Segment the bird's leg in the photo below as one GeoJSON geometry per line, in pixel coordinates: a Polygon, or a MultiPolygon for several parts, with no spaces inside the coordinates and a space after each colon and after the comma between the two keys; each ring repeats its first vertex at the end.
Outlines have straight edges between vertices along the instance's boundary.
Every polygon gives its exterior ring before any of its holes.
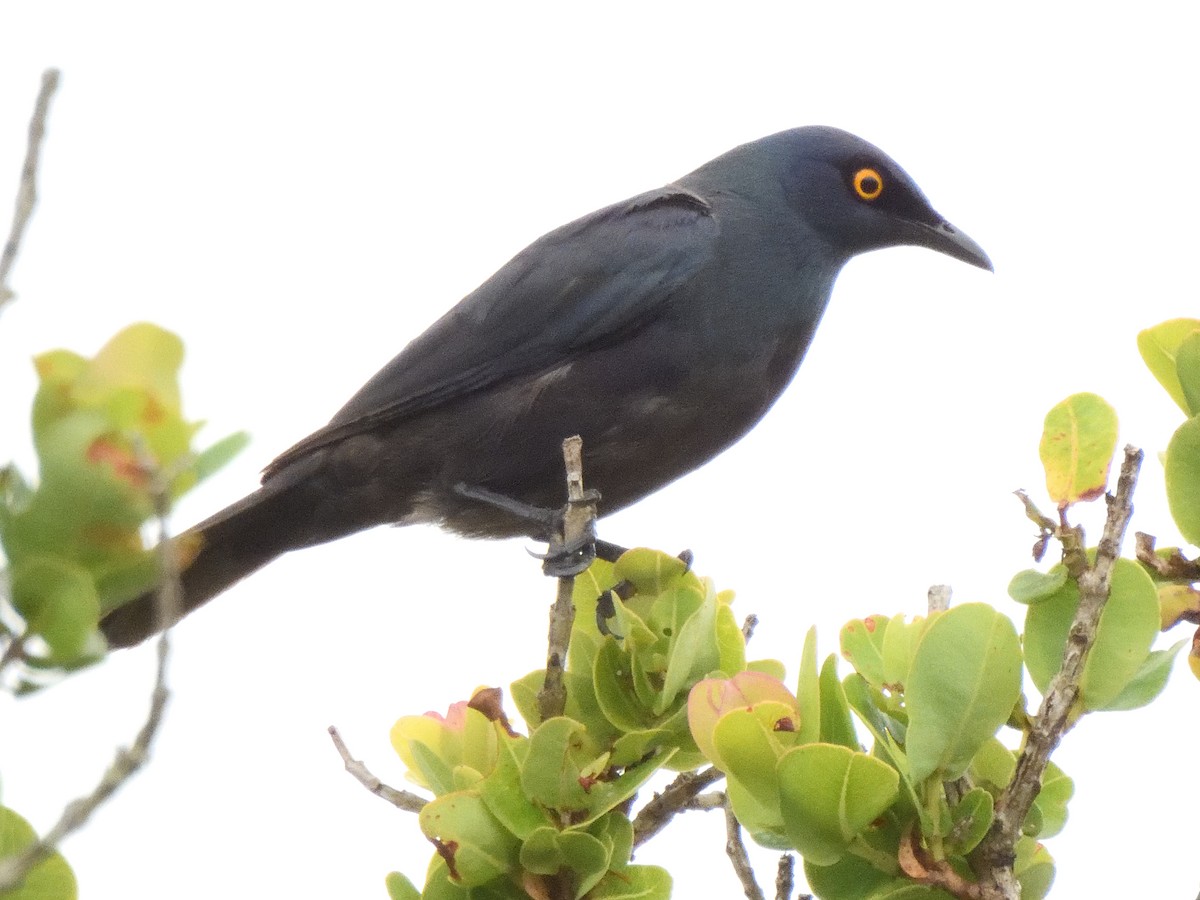
{"type": "MultiPolygon", "coordinates": [[[[597,558],[614,564],[629,548],[596,538],[595,520],[590,518],[579,537],[569,542],[562,539],[565,518],[576,508],[593,504],[601,497],[597,491],[588,490],[580,500],[570,501],[560,510],[538,507],[479,486],[457,483],[453,489],[458,495],[487,504],[542,527],[550,537],[546,554],[530,553],[543,561],[543,573],[553,577],[569,577],[581,573],[597,558]]],[[[622,581],[599,596],[596,611],[596,624],[600,634],[619,638],[623,637],[611,630],[608,624],[616,615],[615,598],[626,600],[633,596],[633,585],[627,581],[622,581]]],[[[684,550],[677,556],[690,570],[694,556],[691,550],[684,550]]]]}
{"type": "Polygon", "coordinates": [[[562,512],[529,504],[479,486],[469,485],[461,482],[454,485],[453,491],[460,496],[492,506],[519,518],[542,526],[548,530],[556,528],[561,520],[562,512]]]}
{"type": "Polygon", "coordinates": [[[550,577],[571,577],[584,571],[598,555],[598,549],[603,548],[606,554],[623,552],[621,548],[607,542],[598,541],[596,537],[594,515],[588,517],[580,533],[570,541],[563,540],[564,524],[567,517],[588,506],[593,506],[600,498],[599,491],[586,490],[582,498],[570,501],[560,510],[538,507],[479,486],[457,483],[453,489],[458,495],[490,505],[539,526],[544,533],[551,535],[546,554],[530,553],[543,561],[543,572],[550,577]]]}

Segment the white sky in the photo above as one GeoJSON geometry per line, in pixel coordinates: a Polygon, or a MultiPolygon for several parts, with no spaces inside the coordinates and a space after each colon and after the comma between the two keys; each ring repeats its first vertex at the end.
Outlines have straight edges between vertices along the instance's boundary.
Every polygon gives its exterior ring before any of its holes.
{"type": "MultiPolygon", "coordinates": [[[[609,540],[696,551],[697,570],[738,591],[737,611],[762,617],[751,652],[797,664],[803,632],[815,621],[827,654],[844,620],[874,612],[922,612],[929,583],[951,583],[957,600],[985,600],[1018,617],[1004,590],[1035,536],[1010,491],[1044,489],[1036,451],[1044,411],[1071,391],[1095,390],[1119,409],[1123,438],[1148,450],[1133,526],[1174,541],[1156,458],[1181,416],[1139,362],[1135,332],[1168,317],[1200,314],[1195,282],[1198,61],[1181,4],[1143,3],[1112,16],[1103,5],[995,4],[595,4],[586,11],[550,4],[4,2],[0,7],[0,213],[6,218],[40,70],[62,68],[43,165],[40,204],[12,281],[21,298],[0,317],[0,459],[28,459],[26,423],[34,382],[28,356],[57,345],[90,353],[125,323],[149,318],[186,338],[185,400],[210,440],[242,427],[254,432],[252,448],[178,510],[179,529],[252,489],[260,466],[329,417],[369,374],[532,238],[581,213],[677,177],[733,145],[800,123],[838,124],[875,142],[907,168],[939,210],[992,254],[995,276],[920,249],[891,249],[850,263],[800,376],[760,428],[715,463],[602,525],[609,540]]],[[[383,529],[281,560],[177,629],[170,715],[150,766],[64,848],[89,898],[384,897],[383,874],[398,867],[420,882],[429,853],[412,817],[392,811],[345,775],[324,731],[332,723],[385,781],[403,779],[387,733],[397,716],[442,708],[482,684],[504,684],[539,665],[552,587],[517,542],[482,545],[415,528],[383,529]]],[[[1089,717],[1055,757],[1078,784],[1067,832],[1048,843],[1060,867],[1055,897],[1193,897],[1200,880],[1191,807],[1200,686],[1181,668],[1154,709],[1089,717]]],[[[0,697],[2,800],[45,829],[66,800],[87,789],[144,716],[154,657],[148,646],[20,705],[0,697]]],[[[724,857],[721,820],[693,812],[638,855],[673,870],[677,897],[741,895],[724,857]]],[[[761,854],[763,882],[773,879],[774,854],[761,854]]]]}

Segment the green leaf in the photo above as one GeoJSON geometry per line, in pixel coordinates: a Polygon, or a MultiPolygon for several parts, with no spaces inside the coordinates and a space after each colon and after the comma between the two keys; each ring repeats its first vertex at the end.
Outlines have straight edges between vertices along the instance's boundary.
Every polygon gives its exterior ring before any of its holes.
{"type": "MultiPolygon", "coordinates": [[[[529,900],[529,895],[517,881],[507,878],[495,879],[483,885],[473,886],[466,886],[452,879],[441,860],[435,856],[431,861],[427,870],[427,878],[420,900],[529,900]]],[[[532,880],[538,876],[529,876],[532,880]]]]}
{"type": "Polygon", "coordinates": [[[821,732],[821,711],[822,697],[816,659],[817,648],[816,643],[817,638],[815,625],[806,634],[802,650],[796,695],[798,712],[797,739],[799,743],[810,743],[820,740],[821,732]]]}
{"type": "Polygon", "coordinates": [[[1009,583],[1008,594],[1016,602],[1025,605],[1030,605],[1051,596],[1059,590],[1068,578],[1065,567],[1057,566],[1048,573],[1044,573],[1031,569],[1024,570],[1016,574],[1009,583]]]}
{"type": "Polygon", "coordinates": [[[1053,762],[1049,762],[1043,775],[1041,788],[1035,799],[1034,806],[1040,818],[1040,826],[1035,836],[1041,841],[1059,834],[1066,823],[1068,815],[1067,806],[1074,792],[1073,780],[1067,776],[1059,766],[1053,762]]]}
{"type": "Polygon", "coordinates": [[[993,738],[984,743],[971,761],[970,772],[973,781],[978,785],[989,788],[994,794],[1007,786],[1015,771],[1015,758],[1013,752],[1002,744],[999,739],[993,738]]]}
{"type": "MultiPolygon", "coordinates": [[[[1086,661],[1080,684],[1080,702],[1084,710],[1103,710],[1121,694],[1145,665],[1159,625],[1157,592],[1151,579],[1137,563],[1120,557],[1115,562],[1111,574],[1110,597],[1101,615],[1095,641],[1086,661]]],[[[1061,665],[1069,630],[1079,604],[1079,588],[1075,581],[1069,579],[1057,593],[1027,610],[1024,637],[1026,665],[1038,690],[1044,694],[1061,665]]]]}
{"type": "Polygon", "coordinates": [[[1200,328],[1200,320],[1183,318],[1166,321],[1139,333],[1137,337],[1138,348],[1147,367],[1172,398],[1189,417],[1198,411],[1191,409],[1180,381],[1176,357],[1183,341],[1200,328]]]}
{"type": "Polygon", "coordinates": [[[763,700],[749,709],[734,709],[721,716],[713,731],[714,762],[731,778],[735,779],[767,809],[775,809],[778,786],[776,778],[776,765],[783,753],[795,743],[795,734],[780,729],[778,724],[794,715],[794,709],[787,704],[763,700]]]}
{"type": "Polygon", "coordinates": [[[634,836],[633,825],[627,817],[619,812],[612,812],[595,821],[589,828],[589,832],[603,842],[608,849],[609,855],[609,867],[616,870],[621,870],[627,867],[632,855],[634,836]]]}
{"type": "Polygon", "coordinates": [[[689,689],[694,682],[713,671],[719,665],[720,653],[717,643],[717,629],[718,603],[715,593],[711,591],[701,601],[699,605],[681,624],[671,641],[666,671],[654,710],[657,715],[666,712],[684,690],[689,689]]]}
{"type": "Polygon", "coordinates": [[[958,606],[934,618],[917,645],[905,695],[909,716],[906,746],[912,777],[916,783],[936,774],[939,780],[950,780],[961,776],[978,750],[1007,720],[1021,693],[1021,652],[1015,628],[1007,618],[985,604],[973,603],[958,606]]]}
{"type": "Polygon", "coordinates": [[[667,871],[659,867],[638,865],[628,867],[619,873],[611,872],[589,893],[588,900],[670,900],[672,883],[671,877],[667,871]]]}
{"type": "MultiPolygon", "coordinates": [[[[534,729],[541,724],[541,719],[537,701],[538,692],[542,689],[545,679],[545,669],[538,669],[509,684],[509,693],[517,710],[530,729],[534,729]]],[[[574,649],[575,639],[572,638],[571,649],[574,649]]],[[[573,695],[568,690],[568,700],[573,695]]]]}
{"type": "Polygon", "coordinates": [[[608,867],[608,853],[602,841],[588,833],[577,831],[561,831],[549,826],[536,829],[522,844],[519,859],[522,868],[535,874],[552,875],[564,868],[569,868],[590,882],[584,892],[598,881],[608,867]]]}
{"type": "Polygon", "coordinates": [[[903,616],[898,615],[890,618],[884,633],[882,646],[883,668],[883,686],[893,692],[903,692],[909,677],[914,650],[929,624],[939,614],[935,613],[929,618],[918,616],[911,622],[906,622],[903,616]]]}
{"type": "Polygon", "coordinates": [[[832,654],[826,658],[819,675],[821,709],[820,722],[820,733],[817,738],[820,742],[841,745],[853,750],[859,750],[860,746],[850,713],[850,708],[841,682],[838,677],[836,656],[832,654]]]}
{"type": "MultiPolygon", "coordinates": [[[[32,868],[20,887],[3,894],[4,900],[74,900],[78,896],[76,879],[70,867],[60,853],[55,852],[32,868]]],[[[10,809],[0,806],[0,859],[19,853],[37,840],[37,835],[31,825],[22,817],[10,809]]]]}
{"type": "MultiPolygon", "coordinates": [[[[891,734],[885,734],[883,739],[872,747],[871,755],[879,759],[898,772],[900,780],[900,788],[899,795],[893,806],[892,813],[904,821],[917,820],[922,834],[938,834],[941,826],[933,821],[930,809],[924,804],[910,775],[908,759],[903,749],[891,734]]],[[[896,839],[898,845],[899,835],[896,839]]]]}
{"type": "Polygon", "coordinates": [[[667,729],[661,728],[637,732],[628,732],[613,742],[610,751],[610,765],[616,767],[625,767],[631,765],[644,758],[647,754],[670,744],[674,737],[667,729]]]}
{"type": "Polygon", "coordinates": [[[745,654],[746,648],[745,638],[729,604],[732,599],[732,592],[725,591],[717,595],[719,605],[716,624],[716,638],[720,671],[728,675],[733,675],[747,668],[747,663],[745,654]]]}
{"type": "Polygon", "coordinates": [[[629,582],[639,594],[654,595],[664,593],[689,572],[688,565],[678,558],[661,551],[645,548],[633,548],[623,553],[614,566],[614,573],[617,579],[629,582]]]}
{"type": "Polygon", "coordinates": [[[519,844],[515,837],[493,817],[476,790],[446,794],[426,804],[419,813],[420,827],[427,838],[440,840],[453,854],[454,866],[463,884],[469,886],[481,885],[516,868],[519,844]]]}
{"type": "Polygon", "coordinates": [[[878,688],[884,684],[883,653],[883,639],[889,620],[886,616],[875,615],[862,619],[853,620],[845,625],[840,632],[840,644],[842,656],[871,684],[878,688]]]}
{"type": "Polygon", "coordinates": [[[603,715],[618,730],[624,732],[645,730],[656,725],[655,718],[642,703],[636,692],[629,657],[614,640],[606,640],[596,655],[593,670],[593,682],[596,698],[603,715]]]}
{"type": "Polygon", "coordinates": [[[1183,340],[1178,349],[1176,359],[1176,370],[1186,403],[1189,416],[1200,413],[1200,331],[1193,331],[1183,340]]]}
{"type": "Polygon", "coordinates": [[[576,898],[580,898],[601,880],[609,868],[609,849],[601,839],[582,831],[571,830],[560,833],[559,840],[565,867],[576,873],[577,877],[576,898]]]}
{"type": "Polygon", "coordinates": [[[886,738],[890,734],[903,744],[906,730],[905,725],[880,708],[873,698],[871,687],[863,676],[855,672],[843,680],[843,692],[848,704],[858,715],[878,742],[886,743],[886,738]]]}
{"type": "Polygon", "coordinates": [[[539,827],[550,824],[545,810],[531,801],[524,792],[521,781],[521,770],[527,756],[529,745],[528,738],[505,738],[500,741],[498,758],[495,769],[478,786],[478,791],[487,808],[504,827],[518,838],[524,840],[539,827]]]}
{"type": "Polygon", "coordinates": [[[726,793],[733,811],[737,819],[756,842],[762,846],[782,851],[793,849],[790,841],[784,833],[777,795],[773,794],[769,797],[760,797],[755,795],[740,781],[735,777],[726,775],[726,793]]]}
{"type": "Polygon", "coordinates": [[[993,821],[994,803],[992,795],[982,787],[975,787],[966,793],[952,811],[950,838],[957,853],[965,855],[975,848],[987,833],[993,821]]]}
{"type": "Polygon", "coordinates": [[[1070,396],[1050,410],[1046,417],[1039,452],[1045,470],[1048,493],[1061,509],[1077,502],[1094,499],[1104,494],[1119,429],[1116,414],[1110,405],[1095,393],[1081,393],[1070,396]]]}
{"type": "Polygon", "coordinates": [[[1181,640],[1169,648],[1150,652],[1140,668],[1117,696],[1099,709],[1111,711],[1136,709],[1147,705],[1159,695],[1165,687],[1178,651],[1189,642],[1181,640]]]}
{"type": "Polygon", "coordinates": [[[1053,859],[1042,844],[1028,837],[1024,837],[1018,840],[1016,847],[1016,860],[1014,864],[1014,871],[1021,888],[1020,895],[1023,900],[1042,900],[1049,892],[1054,880],[1055,870],[1053,859]]]}
{"type": "Polygon", "coordinates": [[[221,439],[197,454],[193,463],[192,468],[197,483],[204,480],[226,465],[249,444],[250,438],[247,432],[242,431],[233,433],[221,439]]]}
{"type": "Polygon", "coordinates": [[[804,874],[813,895],[824,900],[862,900],[876,897],[876,891],[890,884],[912,884],[876,868],[866,860],[855,855],[847,854],[831,865],[818,865],[808,858],[804,859],[804,874]]]}
{"type": "Polygon", "coordinates": [[[626,767],[619,776],[612,780],[602,780],[593,784],[587,793],[589,801],[586,813],[583,817],[573,823],[575,828],[584,828],[623,804],[637,793],[660,769],[670,765],[678,752],[678,748],[672,747],[661,752],[653,758],[645,760],[635,766],[626,767]]]}
{"type": "Polygon", "coordinates": [[[565,717],[555,717],[541,724],[530,736],[527,755],[522,766],[521,782],[524,795],[550,809],[562,811],[584,810],[590,807],[585,789],[581,783],[584,770],[593,761],[594,755],[588,751],[586,730],[581,724],[565,717]]]}
{"type": "Polygon", "coordinates": [[[1176,430],[1169,443],[1165,463],[1165,480],[1170,511],[1180,532],[1187,541],[1195,545],[1200,545],[1200,417],[1194,417],[1185,422],[1176,430]]]}
{"type": "Polygon", "coordinates": [[[100,605],[93,580],[86,569],[67,560],[47,555],[41,555],[26,559],[12,570],[12,601],[26,622],[28,631],[44,638],[57,660],[70,661],[82,654],[91,635],[95,632],[100,614],[100,605]]]}
{"type": "Polygon", "coordinates": [[[906,881],[896,880],[892,885],[871,894],[866,900],[954,900],[953,896],[938,888],[916,884],[906,881]]]}
{"type": "Polygon", "coordinates": [[[421,900],[421,893],[408,878],[398,872],[390,872],[385,879],[385,885],[388,892],[389,900],[421,900]]]}
{"type": "Polygon", "coordinates": [[[778,769],[781,814],[788,836],[803,857],[819,865],[830,865],[842,857],[852,841],[884,812],[898,796],[899,777],[895,770],[879,760],[838,745],[810,744],[790,750],[779,762],[778,769]]]}

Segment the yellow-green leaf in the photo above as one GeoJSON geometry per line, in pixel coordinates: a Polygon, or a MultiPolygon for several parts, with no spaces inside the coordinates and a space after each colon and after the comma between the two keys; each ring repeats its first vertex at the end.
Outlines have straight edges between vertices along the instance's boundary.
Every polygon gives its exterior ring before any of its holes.
{"type": "Polygon", "coordinates": [[[912,778],[918,782],[936,773],[941,780],[951,780],[962,775],[976,753],[1007,720],[1020,695],[1022,663],[1018,636],[1010,620],[985,604],[973,603],[955,607],[934,619],[916,646],[905,697],[909,715],[906,745],[912,778]]]}
{"type": "MultiPolygon", "coordinates": [[[[77,886],[74,874],[61,854],[54,852],[31,869],[21,886],[12,891],[3,893],[4,900],[74,900],[77,896],[77,886]]],[[[17,854],[35,841],[37,836],[31,825],[22,817],[10,809],[0,807],[0,859],[17,854]]]]}
{"type": "Polygon", "coordinates": [[[1045,470],[1048,493],[1061,509],[1076,502],[1094,499],[1104,493],[1117,438],[1118,424],[1115,411],[1104,399],[1093,393],[1081,393],[1070,396],[1050,410],[1046,417],[1039,452],[1045,470]]]}
{"type": "MultiPolygon", "coordinates": [[[[1115,562],[1111,573],[1110,597],[1102,612],[1094,643],[1086,661],[1080,683],[1080,701],[1084,710],[1105,709],[1118,698],[1145,665],[1159,625],[1158,596],[1152,580],[1138,564],[1120,557],[1115,562]]],[[[1029,607],[1025,619],[1024,640],[1025,662],[1036,686],[1044,693],[1061,665],[1070,628],[1079,604],[1079,586],[1074,580],[1068,580],[1055,595],[1029,607]]]]}
{"type": "Polygon", "coordinates": [[[1170,511],[1181,533],[1190,543],[1200,545],[1200,417],[1195,417],[1183,423],[1174,433],[1168,446],[1165,464],[1165,480],[1170,511]]]}
{"type": "Polygon", "coordinates": [[[1186,339],[1200,328],[1200,319],[1180,318],[1166,321],[1139,333],[1137,339],[1138,348],[1147,367],[1172,398],[1189,417],[1197,411],[1191,408],[1180,380],[1176,357],[1180,347],[1186,339]]]}
{"type": "Polygon", "coordinates": [[[831,865],[841,858],[852,841],[891,805],[898,793],[899,777],[895,770],[877,758],[841,746],[817,743],[796,748],[788,752],[778,763],[778,779],[781,811],[787,834],[803,857],[819,865],[831,865]]]}

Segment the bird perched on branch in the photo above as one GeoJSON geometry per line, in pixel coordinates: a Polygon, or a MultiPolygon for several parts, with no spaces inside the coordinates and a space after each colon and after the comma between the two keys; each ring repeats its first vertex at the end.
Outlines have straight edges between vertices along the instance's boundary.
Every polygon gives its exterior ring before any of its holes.
{"type": "MultiPolygon", "coordinates": [[[[627,506],[710,460],[750,431],[795,376],[842,266],[856,254],[897,245],[920,245],[990,271],[985,251],[936,212],[909,176],[887,155],[854,135],[830,127],[803,127],[741,145],[674,182],[584,216],[538,239],[461,301],[378,372],[328,423],[269,464],[259,489],[191,529],[191,544],[201,549],[182,571],[184,615],[282,554],[382,524],[432,523],[470,537],[545,537],[539,525],[462,491],[462,485],[540,507],[559,507],[562,497],[560,442],[574,433],[583,436],[585,476],[601,492],[600,515],[627,506]]],[[[113,646],[134,645],[159,629],[154,598],[149,593],[110,613],[100,626],[113,646]]]]}

